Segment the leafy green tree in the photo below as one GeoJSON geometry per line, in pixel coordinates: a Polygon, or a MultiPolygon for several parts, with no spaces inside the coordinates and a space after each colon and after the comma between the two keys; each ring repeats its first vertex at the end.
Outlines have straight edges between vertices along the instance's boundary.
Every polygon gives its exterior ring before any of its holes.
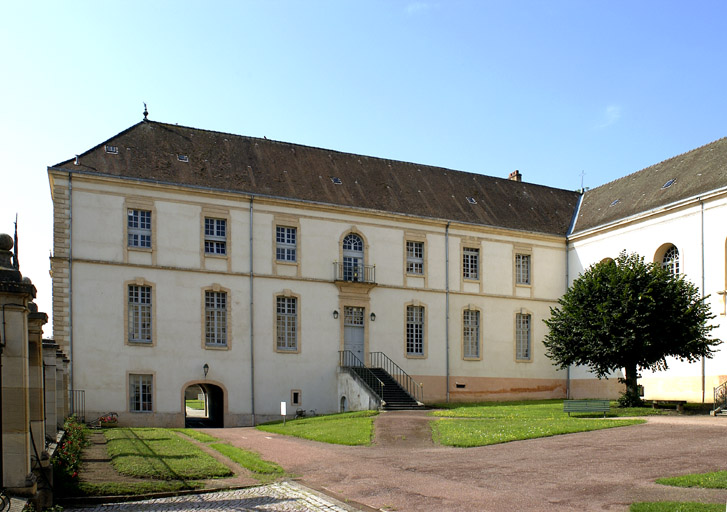
{"type": "Polygon", "coordinates": [[[575,364],[587,366],[599,379],[622,367],[625,371],[626,392],[620,401],[622,405],[642,404],[636,387],[639,372],[646,369],[654,371],[667,369],[667,357],[694,362],[703,357],[710,358],[721,341],[707,337],[714,326],[707,324],[714,316],[695,286],[680,276],[676,277],[656,263],[646,263],[640,255],[623,252],[615,259],[594,264],[578,277],[560,300],[558,308],[551,308],[551,318],[545,321],[550,331],[545,338],[546,354],[561,369],[575,364]]]}

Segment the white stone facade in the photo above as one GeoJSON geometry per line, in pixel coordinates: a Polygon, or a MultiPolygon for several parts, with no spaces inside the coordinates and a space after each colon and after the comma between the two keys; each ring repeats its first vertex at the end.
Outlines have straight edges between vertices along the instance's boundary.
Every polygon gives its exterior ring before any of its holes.
{"type": "MultiPolygon", "coordinates": [[[[470,215],[467,205],[438,205],[453,218],[411,213],[416,206],[386,208],[363,207],[356,173],[368,165],[405,194],[413,184],[428,201],[436,202],[441,191],[424,187],[478,181],[476,176],[436,169],[420,181],[415,164],[398,163],[399,169],[388,171],[385,161],[254,139],[144,122],[74,160],[49,168],[55,218],[53,269],[55,341],[72,357],[73,389],[85,389],[87,416],[117,411],[121,424],[181,426],[186,423],[185,390],[197,383],[216,400],[211,413],[221,426],[238,426],[279,418],[281,400],[287,402],[289,414],[298,408],[326,413],[353,408],[369,407],[374,401],[339,372],[339,352],[350,349],[365,361],[382,351],[422,386],[425,402],[587,397],[616,398],[622,387],[615,378],[599,381],[582,368],[559,371],[544,354],[545,320],[570,282],[587,266],[624,250],[641,253],[649,260],[661,257],[666,243],[679,248],[683,273],[707,292],[719,323],[724,323],[726,212],[725,188],[666,205],[566,233],[567,221],[579,219],[574,193],[530,185],[509,189],[493,178],[477,191],[491,200],[501,211],[486,218],[489,202],[462,194],[470,204],[482,209],[470,215]],[[320,200],[302,199],[286,166],[300,163],[302,158],[312,180],[320,180],[320,200]],[[199,154],[183,155],[158,148],[168,139],[141,147],[158,133],[182,133],[199,154]],[[204,186],[189,182],[196,166],[172,172],[180,161],[195,163],[203,156],[212,159],[217,148],[224,153],[214,163],[229,168],[217,174],[209,160],[200,163],[204,186]],[[270,168],[233,167],[229,160],[258,157],[266,151],[270,168]],[[329,172],[350,172],[346,186],[336,190],[337,178],[314,166],[329,165],[329,172]],[[509,211],[521,220],[532,214],[533,229],[508,223],[509,211]],[[279,177],[265,187],[254,180],[268,179],[275,171],[279,177]],[[405,181],[404,172],[414,175],[414,182],[405,181]]],[[[711,401],[711,388],[726,379],[720,373],[726,356],[706,361],[703,383],[701,365],[670,364],[670,372],[642,378],[647,397],[711,401]]],[[[391,193],[376,180],[371,195],[391,193]]],[[[725,338],[724,325],[714,335],[725,338]]]]}

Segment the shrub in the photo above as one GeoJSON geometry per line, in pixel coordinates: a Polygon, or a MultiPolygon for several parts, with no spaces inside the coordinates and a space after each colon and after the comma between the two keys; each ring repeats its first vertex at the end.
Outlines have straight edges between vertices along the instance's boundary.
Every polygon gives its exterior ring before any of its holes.
{"type": "Polygon", "coordinates": [[[81,464],[81,454],[83,449],[87,444],[87,435],[85,427],[74,415],[65,420],[63,427],[65,434],[61,443],[57,448],[51,460],[54,470],[54,480],[57,486],[62,488],[75,487],[78,482],[78,476],[81,464]]]}

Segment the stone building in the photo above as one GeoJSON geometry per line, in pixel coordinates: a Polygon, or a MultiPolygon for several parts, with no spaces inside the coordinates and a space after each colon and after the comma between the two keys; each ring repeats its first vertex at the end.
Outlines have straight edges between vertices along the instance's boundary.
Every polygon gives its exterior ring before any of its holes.
{"type": "MultiPolygon", "coordinates": [[[[589,396],[615,397],[621,388],[615,379],[598,381],[578,369],[558,372],[544,354],[545,319],[574,276],[591,262],[617,254],[625,240],[615,227],[627,223],[651,231],[650,220],[674,202],[675,193],[692,197],[694,189],[678,185],[648,203],[627,186],[613,217],[599,216],[609,184],[584,194],[526,183],[519,172],[500,178],[144,120],[84,153],[48,168],[54,206],[55,236],[52,264],[54,295],[54,339],[71,358],[72,388],[85,390],[88,415],[117,411],[122,424],[182,426],[198,420],[208,425],[236,426],[279,417],[281,401],[290,412],[300,408],[328,412],[395,403],[379,393],[387,376],[359,368],[385,368],[419,402],[525,399],[589,396]],[[202,398],[202,414],[187,406],[194,395],[202,398]]],[[[691,173],[712,176],[700,183],[714,192],[714,213],[724,212],[724,140],[714,146],[721,159],[694,162],[691,173]]],[[[722,244],[722,269],[714,272],[715,283],[724,282],[725,234],[716,224],[712,236],[722,244]]],[[[656,231],[631,250],[650,251],[646,239],[662,244],[656,231]]],[[[717,360],[705,381],[720,383],[717,360]]],[[[692,165],[679,156],[673,169],[692,165]]]]}

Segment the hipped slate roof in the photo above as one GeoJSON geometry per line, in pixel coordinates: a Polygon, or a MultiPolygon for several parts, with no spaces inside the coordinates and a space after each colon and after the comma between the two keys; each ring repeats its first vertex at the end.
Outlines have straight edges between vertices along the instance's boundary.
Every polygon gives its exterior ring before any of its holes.
{"type": "Polygon", "coordinates": [[[574,233],[580,232],[690,198],[694,198],[709,192],[727,187],[727,137],[672,158],[594,189],[585,192],[580,210],[574,228],[574,233]],[[671,185],[665,187],[670,180],[674,180],[671,185]]]}
{"type": "Polygon", "coordinates": [[[200,187],[333,205],[337,205],[487,226],[565,236],[578,202],[578,193],[554,188],[423,165],[358,155],[276,141],[209,131],[144,120],[78,157],[78,164],[72,159],[58,164],[52,168],[196,187],[200,187]],[[118,154],[107,153],[106,146],[117,146],[118,154]]]}

